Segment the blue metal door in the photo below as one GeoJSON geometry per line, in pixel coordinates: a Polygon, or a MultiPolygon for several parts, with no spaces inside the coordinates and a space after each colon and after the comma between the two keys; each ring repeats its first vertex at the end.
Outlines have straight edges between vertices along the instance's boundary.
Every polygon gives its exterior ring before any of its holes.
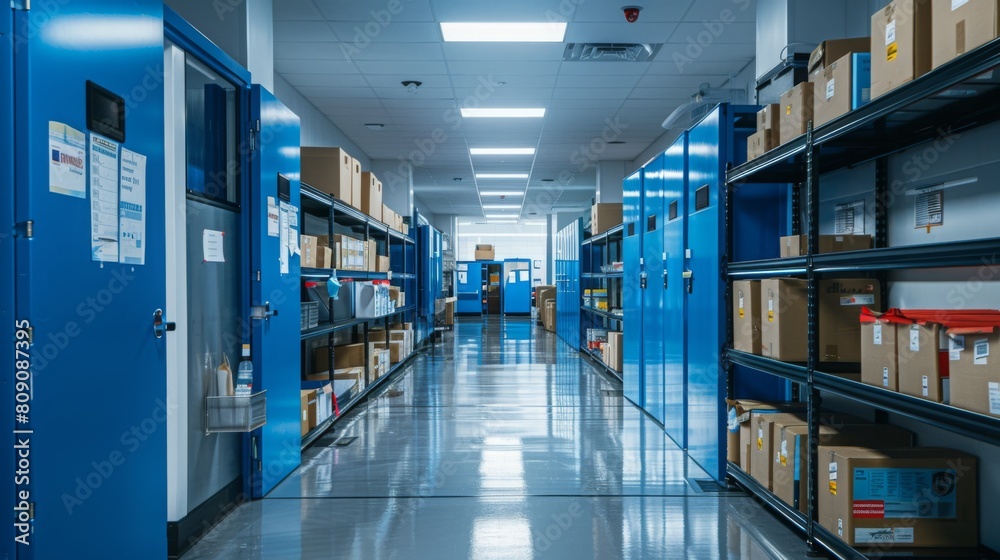
{"type": "Polygon", "coordinates": [[[685,235],[685,218],[684,207],[687,172],[687,134],[685,131],[665,153],[663,190],[664,210],[663,242],[665,259],[662,278],[656,278],[655,287],[663,290],[663,314],[664,414],[664,427],[668,435],[682,448],[687,446],[686,419],[687,390],[685,377],[686,361],[686,324],[683,282],[685,235]]]}
{"type": "Polygon", "coordinates": [[[251,120],[259,130],[256,149],[253,153],[250,202],[251,222],[251,268],[248,276],[256,281],[252,281],[252,305],[260,308],[263,318],[252,321],[252,352],[255,372],[254,387],[267,390],[267,424],[248,436],[244,462],[244,490],[254,498],[262,497],[299,465],[301,440],[300,423],[300,284],[299,279],[300,259],[279,244],[280,236],[268,235],[268,209],[276,204],[296,208],[300,206],[299,125],[299,118],[259,84],[251,87],[251,120]],[[288,272],[281,271],[280,260],[282,250],[288,260],[288,272]]]}
{"type": "Polygon", "coordinates": [[[643,190],[644,194],[643,213],[643,259],[647,285],[643,291],[643,315],[642,342],[643,346],[645,410],[662,424],[665,420],[664,393],[664,347],[663,280],[664,270],[663,223],[664,153],[643,167],[643,190]]]}
{"type": "Polygon", "coordinates": [[[739,161],[738,149],[742,146],[744,154],[746,137],[752,132],[750,127],[735,129],[734,120],[755,112],[755,107],[730,106],[722,104],[689,131],[689,173],[687,185],[688,238],[685,289],[687,293],[687,323],[688,447],[690,456],[715,479],[721,481],[726,475],[725,420],[726,372],[722,370],[720,358],[725,342],[726,282],[721,273],[721,260],[726,255],[725,214],[725,170],[728,164],[739,161]]]}
{"type": "MultiPolygon", "coordinates": [[[[14,11],[14,33],[3,38],[14,45],[16,122],[14,198],[14,237],[15,316],[21,334],[5,339],[23,343],[30,334],[31,346],[19,345],[18,373],[1,367],[7,409],[19,430],[0,471],[26,505],[12,514],[25,524],[6,527],[25,540],[4,539],[0,551],[22,558],[163,558],[166,554],[167,471],[166,340],[172,333],[154,330],[154,311],[166,322],[178,311],[166,308],[163,88],[142,86],[152,68],[163,68],[163,3],[152,0],[129,2],[95,0],[83,3],[61,2],[55,11],[42,6],[14,11]],[[104,134],[88,132],[86,89],[88,80],[119,97],[124,119],[124,139],[117,138],[117,111],[89,122],[104,134]],[[108,521],[127,517],[128,530],[110,531],[108,521]],[[15,478],[13,454],[16,447],[26,474],[15,478]],[[26,385],[14,386],[9,376],[21,377],[26,385]]],[[[2,240],[8,257],[11,239],[2,240]]]]}
{"type": "Polygon", "coordinates": [[[623,348],[623,388],[624,396],[640,407],[644,407],[643,390],[644,392],[642,345],[642,291],[640,287],[640,260],[642,256],[642,199],[643,191],[641,169],[627,177],[623,183],[623,221],[624,225],[623,252],[623,348]]]}
{"type": "MultiPolygon", "coordinates": [[[[0,44],[0,115],[0,182],[5,185],[14,185],[13,151],[14,147],[13,94],[14,78],[13,74],[12,41],[2,40],[0,44]]],[[[14,240],[8,233],[14,231],[14,189],[5,188],[0,191],[0,238],[0,269],[14,272],[14,240]]],[[[0,274],[0,340],[12,341],[16,344],[14,325],[18,318],[15,314],[14,274],[8,273],[0,274]]],[[[14,403],[14,380],[7,364],[16,364],[16,347],[11,344],[3,344],[0,348],[0,363],[5,364],[0,370],[0,399],[5,403],[14,403]]],[[[0,420],[0,445],[5,450],[0,463],[7,465],[14,465],[14,418],[10,413],[0,420]]],[[[0,541],[6,544],[0,547],[0,552],[13,557],[14,527],[8,523],[0,531],[0,541]]],[[[0,12],[0,35],[7,38],[12,35],[12,10],[6,5],[0,12]]],[[[0,486],[0,504],[14,504],[14,485],[7,483],[0,486]]],[[[5,466],[0,472],[8,482],[12,474],[5,466]]]]}
{"type": "Polygon", "coordinates": [[[504,291],[503,304],[505,314],[522,315],[529,314],[531,309],[531,294],[532,288],[531,263],[530,259],[505,259],[504,264],[505,276],[503,280],[504,291]]]}
{"type": "Polygon", "coordinates": [[[483,297],[482,290],[483,279],[482,272],[482,263],[475,261],[457,263],[456,280],[456,292],[457,300],[456,313],[461,314],[468,314],[481,315],[483,306],[482,301],[483,297]]]}

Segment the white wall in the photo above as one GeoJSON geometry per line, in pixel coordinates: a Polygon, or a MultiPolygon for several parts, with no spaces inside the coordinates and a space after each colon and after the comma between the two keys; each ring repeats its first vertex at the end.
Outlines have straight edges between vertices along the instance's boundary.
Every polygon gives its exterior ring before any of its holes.
{"type": "Polygon", "coordinates": [[[274,62],[273,0],[247,0],[246,5],[247,30],[246,34],[247,44],[247,68],[251,73],[253,82],[261,85],[270,92],[274,92],[274,62]]]}
{"type": "Polygon", "coordinates": [[[540,280],[539,284],[549,284],[548,270],[545,264],[548,258],[548,235],[546,225],[464,225],[459,221],[456,256],[458,261],[474,261],[475,244],[494,244],[496,261],[511,258],[524,258],[541,262],[541,269],[532,269],[533,280],[540,280]]]}

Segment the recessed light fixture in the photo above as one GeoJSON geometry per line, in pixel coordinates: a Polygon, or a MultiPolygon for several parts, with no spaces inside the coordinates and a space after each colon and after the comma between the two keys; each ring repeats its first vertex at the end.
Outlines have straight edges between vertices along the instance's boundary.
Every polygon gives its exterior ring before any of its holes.
{"type": "Polygon", "coordinates": [[[470,148],[470,153],[473,155],[535,155],[535,148],[470,148]]]}
{"type": "Polygon", "coordinates": [[[485,210],[516,210],[521,208],[521,205],[517,204],[486,204],[481,207],[485,210]]]}
{"type": "Polygon", "coordinates": [[[488,219],[508,219],[517,218],[516,214],[483,214],[488,219]]]}
{"type": "Polygon", "coordinates": [[[477,179],[529,179],[529,174],[526,173],[522,174],[513,173],[511,174],[499,174],[484,173],[480,174],[475,174],[477,179]]]}
{"type": "Polygon", "coordinates": [[[517,191],[513,190],[509,191],[497,190],[492,191],[480,191],[480,196],[496,196],[505,197],[509,196],[513,197],[522,196],[524,195],[524,191],[517,191]]]}
{"type": "Polygon", "coordinates": [[[517,224],[519,220],[515,219],[507,220],[502,220],[488,219],[487,222],[489,224],[517,224]]]}
{"type": "Polygon", "coordinates": [[[381,123],[366,123],[365,126],[369,129],[374,130],[378,130],[383,129],[385,125],[381,123]]]}
{"type": "Polygon", "coordinates": [[[440,28],[445,42],[563,42],[566,32],[567,24],[563,22],[440,22],[440,28]]]}
{"type": "Polygon", "coordinates": [[[461,108],[460,110],[463,117],[468,118],[540,118],[545,116],[546,108],[461,108]]]}

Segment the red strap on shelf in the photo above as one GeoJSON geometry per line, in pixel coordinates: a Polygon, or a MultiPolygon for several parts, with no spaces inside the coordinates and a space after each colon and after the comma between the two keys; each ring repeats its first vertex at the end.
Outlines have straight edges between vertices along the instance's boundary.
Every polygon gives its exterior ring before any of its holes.
{"type": "Polygon", "coordinates": [[[335,392],[331,392],[331,395],[334,412],[335,417],[339,417],[340,416],[340,412],[337,397],[335,392]]]}
{"type": "Polygon", "coordinates": [[[867,307],[862,307],[860,318],[861,323],[875,323],[877,320],[885,323],[910,324],[914,321],[903,316],[899,309],[892,308],[883,313],[873,311],[867,307]]]}

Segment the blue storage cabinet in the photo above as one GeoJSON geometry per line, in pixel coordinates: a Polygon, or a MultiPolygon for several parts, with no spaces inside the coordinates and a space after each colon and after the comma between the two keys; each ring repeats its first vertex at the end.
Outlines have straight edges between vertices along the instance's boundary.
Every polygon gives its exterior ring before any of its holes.
{"type": "Polygon", "coordinates": [[[665,411],[664,396],[664,368],[663,339],[664,325],[662,280],[664,271],[663,224],[664,218],[663,193],[664,153],[643,166],[643,219],[641,223],[643,230],[643,270],[640,285],[643,301],[643,318],[642,341],[643,346],[645,410],[658,421],[663,423],[665,411]]]}
{"type": "Polygon", "coordinates": [[[531,311],[531,293],[533,288],[531,264],[531,259],[504,259],[503,294],[503,314],[508,315],[528,315],[531,311]]]}
{"type": "MultiPolygon", "coordinates": [[[[419,342],[427,339],[434,330],[434,325],[436,310],[436,300],[442,296],[442,277],[443,273],[442,250],[442,239],[440,231],[425,223],[417,226],[418,287],[418,310],[415,328],[419,342]]],[[[416,218],[419,224],[420,218],[419,213],[416,218]]]]}
{"type": "MultiPolygon", "coordinates": [[[[687,244],[685,289],[687,296],[687,389],[688,401],[687,426],[688,450],[691,457],[716,480],[722,481],[726,474],[725,402],[728,376],[721,366],[720,356],[726,341],[728,283],[722,275],[721,263],[728,250],[725,216],[726,193],[725,176],[727,166],[745,162],[747,137],[754,132],[757,107],[723,105],[719,106],[689,131],[687,198],[687,244]]],[[[754,185],[753,189],[743,189],[733,194],[732,205],[740,210],[736,215],[755,214],[755,222],[735,221],[731,234],[734,241],[733,254],[741,261],[778,256],[773,243],[761,244],[755,240],[777,238],[784,227],[782,200],[787,187],[754,185]],[[749,205],[758,205],[764,209],[763,216],[773,218],[769,223],[755,211],[745,212],[749,205]]],[[[781,400],[786,396],[773,385],[763,397],[781,400]]]]}
{"type": "Polygon", "coordinates": [[[580,248],[583,223],[582,219],[577,219],[557,234],[556,275],[556,305],[557,317],[556,324],[557,334],[574,349],[580,349],[581,307],[582,302],[580,290],[580,248]]]}
{"type": "Polygon", "coordinates": [[[687,339],[683,274],[684,270],[684,251],[687,240],[685,206],[687,182],[688,135],[685,131],[665,153],[663,171],[663,252],[664,256],[662,277],[650,278],[650,290],[659,290],[662,294],[662,339],[664,402],[664,427],[666,432],[680,447],[685,448],[687,444],[686,412],[687,408],[686,353],[686,343],[687,339]]]}
{"type": "Polygon", "coordinates": [[[622,375],[624,396],[639,407],[644,407],[644,371],[642,351],[642,326],[643,316],[642,293],[640,287],[643,229],[642,223],[643,209],[643,177],[641,169],[626,177],[623,183],[623,292],[623,370],[622,375]]]}

